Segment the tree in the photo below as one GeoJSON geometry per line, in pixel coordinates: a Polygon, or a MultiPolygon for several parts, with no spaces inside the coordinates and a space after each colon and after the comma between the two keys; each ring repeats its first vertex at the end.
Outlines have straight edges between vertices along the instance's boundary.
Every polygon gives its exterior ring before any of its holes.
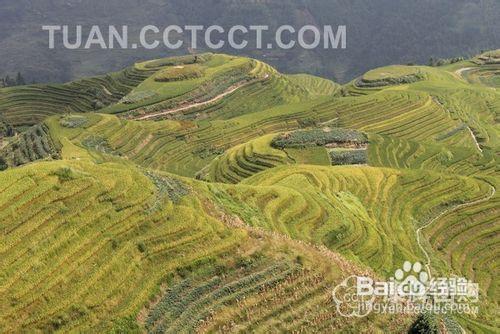
{"type": "Polygon", "coordinates": [[[438,322],[435,315],[430,313],[421,313],[418,317],[409,330],[407,334],[439,334],[439,329],[438,322]]]}
{"type": "Polygon", "coordinates": [[[9,75],[7,75],[4,80],[5,82],[5,86],[8,87],[15,86],[15,80],[11,79],[9,75]]]}
{"type": "Polygon", "coordinates": [[[17,74],[16,80],[16,84],[19,85],[25,85],[25,81],[23,77],[19,71],[17,74]]]}
{"type": "Polygon", "coordinates": [[[7,163],[3,157],[1,155],[0,157],[0,171],[3,171],[7,169],[8,167],[7,163]]]}
{"type": "Polygon", "coordinates": [[[5,137],[10,137],[14,136],[15,132],[11,125],[4,121],[3,122],[1,116],[0,118],[0,138],[5,137]]]}

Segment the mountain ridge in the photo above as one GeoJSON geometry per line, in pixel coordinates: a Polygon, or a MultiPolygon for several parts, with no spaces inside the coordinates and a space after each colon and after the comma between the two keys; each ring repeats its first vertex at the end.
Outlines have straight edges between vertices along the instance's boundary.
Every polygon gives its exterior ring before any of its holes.
{"type": "MultiPolygon", "coordinates": [[[[87,28],[93,25],[130,25],[130,32],[138,32],[141,27],[151,24],[163,27],[173,24],[211,25],[218,24],[227,27],[237,24],[248,25],[267,24],[273,31],[278,25],[289,24],[299,27],[306,24],[321,25],[347,25],[348,50],[311,50],[291,49],[285,53],[280,50],[256,50],[249,48],[238,54],[266,61],[286,73],[304,72],[323,76],[344,83],[372,68],[397,63],[403,64],[412,63],[426,64],[430,58],[466,57],[497,46],[500,41],[500,31],[495,19],[500,15],[500,5],[495,0],[454,1],[448,0],[442,1],[396,2],[385,0],[328,1],[320,0],[288,0],[285,5],[280,1],[214,1],[194,2],[175,0],[167,2],[152,0],[138,2],[134,0],[101,2],[97,1],[88,2],[60,0],[42,0],[35,3],[24,0],[13,2],[4,1],[0,6],[0,56],[10,61],[0,63],[0,76],[13,75],[20,71],[30,82],[34,79],[38,82],[62,82],[119,70],[139,58],[157,58],[167,55],[174,56],[188,52],[185,48],[176,52],[164,49],[150,50],[48,50],[48,35],[41,30],[42,25],[53,24],[81,24],[87,28]]],[[[233,53],[237,50],[223,49],[219,52],[233,53]]]]}

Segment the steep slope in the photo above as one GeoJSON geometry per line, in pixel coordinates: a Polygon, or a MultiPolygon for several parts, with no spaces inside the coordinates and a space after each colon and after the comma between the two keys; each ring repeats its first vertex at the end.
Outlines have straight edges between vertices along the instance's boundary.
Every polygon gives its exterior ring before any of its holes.
{"type": "Polygon", "coordinates": [[[204,55],[169,58],[139,63],[122,71],[99,77],[84,79],[61,85],[32,85],[0,89],[0,108],[4,121],[13,126],[20,127],[34,125],[50,115],[57,114],[99,111],[103,113],[119,114],[123,117],[134,119],[160,119],[165,118],[188,119],[227,119],[285,104],[302,101],[321,96],[330,96],[336,93],[338,86],[331,81],[310,76],[290,77],[281,74],[267,64],[250,59],[217,54],[202,54],[204,55]]]}
{"type": "MultiPolygon", "coordinates": [[[[135,332],[145,329],[149,332],[189,330],[220,331],[230,325],[261,331],[278,326],[298,330],[306,328],[324,331],[374,327],[367,319],[340,320],[331,301],[330,287],[350,274],[368,272],[358,266],[351,264],[336,253],[249,228],[216,206],[209,189],[205,185],[163,174],[142,171],[123,163],[94,164],[86,159],[82,150],[81,161],[46,162],[11,170],[0,174],[1,193],[0,204],[1,248],[0,303],[1,307],[0,328],[6,332],[32,331],[135,332]],[[263,302],[273,295],[281,296],[271,303],[263,302]],[[293,317],[298,320],[290,323],[288,317],[293,317]]],[[[379,317],[380,327],[398,331],[408,326],[411,318],[379,317]]]]}
{"type": "Polygon", "coordinates": [[[0,89],[0,109],[7,122],[15,126],[23,126],[36,124],[49,115],[65,113],[94,111],[117,102],[137,85],[151,75],[152,71],[139,71],[134,68],[129,68],[120,72],[98,77],[80,80],[62,85],[33,85],[0,89]]]}

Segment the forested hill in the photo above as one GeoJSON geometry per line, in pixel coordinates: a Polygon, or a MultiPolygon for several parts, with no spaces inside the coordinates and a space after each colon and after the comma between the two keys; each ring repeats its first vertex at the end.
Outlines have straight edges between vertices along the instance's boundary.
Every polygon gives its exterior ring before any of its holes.
{"type": "MultiPolygon", "coordinates": [[[[236,24],[249,25],[267,24],[273,26],[284,24],[299,26],[306,24],[327,25],[347,25],[348,50],[320,50],[308,51],[297,49],[286,51],[253,51],[252,47],[242,51],[245,55],[264,60],[285,72],[305,72],[322,75],[340,82],[345,82],[372,68],[395,63],[427,63],[430,57],[443,58],[460,55],[466,56],[479,53],[483,49],[496,49],[500,43],[500,2],[496,0],[430,0],[408,1],[384,0],[274,0],[257,1],[225,0],[194,1],[190,0],[108,0],[104,2],[96,0],[5,0],[0,2],[0,57],[5,60],[0,65],[0,77],[12,76],[21,71],[29,82],[65,81],[79,77],[104,73],[122,68],[138,59],[154,58],[166,55],[166,50],[94,50],[88,51],[48,50],[47,32],[42,32],[41,26],[45,24],[82,24],[88,26],[96,24],[106,27],[110,24],[129,25],[132,32],[149,23],[161,26],[194,24],[231,26],[236,24]]],[[[236,52],[224,48],[221,52],[236,52]]],[[[178,53],[186,53],[185,48],[178,53]]]]}

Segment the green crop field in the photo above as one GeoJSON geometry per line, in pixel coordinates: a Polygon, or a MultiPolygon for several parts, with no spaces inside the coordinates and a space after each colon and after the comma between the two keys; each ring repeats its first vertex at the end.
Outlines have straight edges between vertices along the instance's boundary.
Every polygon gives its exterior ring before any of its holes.
{"type": "Polygon", "coordinates": [[[406,261],[424,263],[432,276],[463,276],[480,284],[479,312],[476,316],[448,314],[432,316],[441,333],[497,333],[499,329],[500,222],[499,167],[500,64],[497,50],[440,67],[398,65],[375,69],[346,85],[304,74],[285,75],[261,61],[220,54],[204,54],[139,62],[122,71],[59,85],[32,85],[0,89],[0,333],[234,333],[402,333],[417,329],[421,316],[373,313],[366,317],[342,317],[331,296],[334,287],[353,274],[387,280],[406,261]]]}

